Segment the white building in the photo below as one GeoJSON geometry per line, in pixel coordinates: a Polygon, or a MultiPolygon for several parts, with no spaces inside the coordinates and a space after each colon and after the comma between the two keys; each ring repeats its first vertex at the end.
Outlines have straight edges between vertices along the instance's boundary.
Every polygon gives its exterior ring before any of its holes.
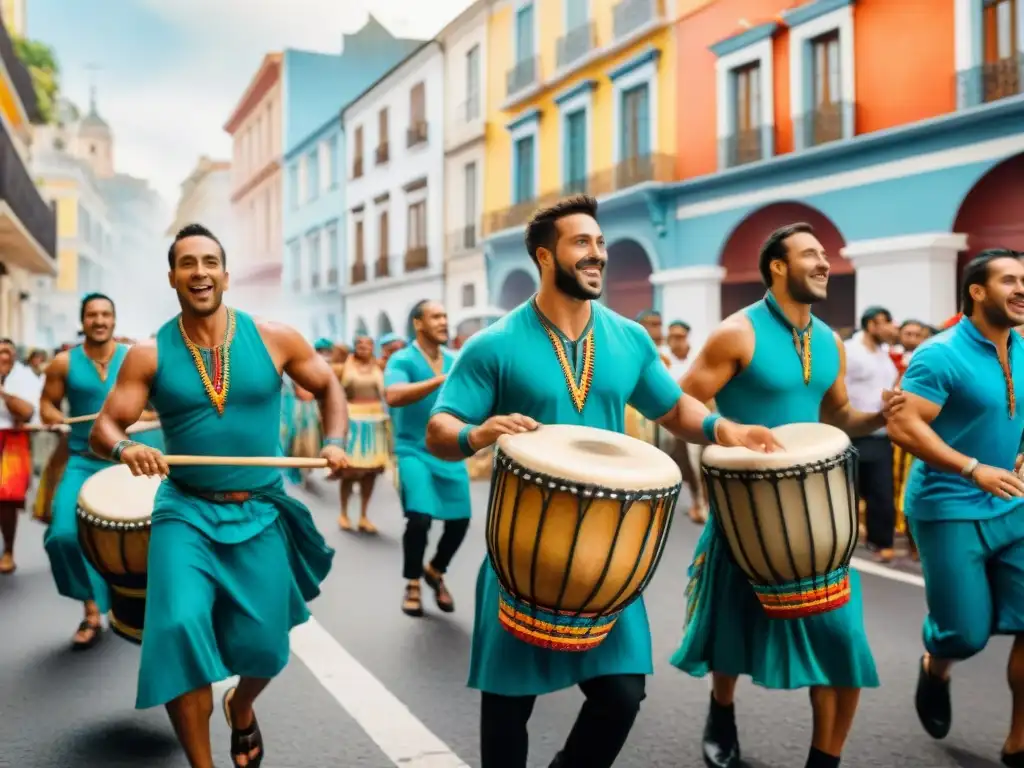
{"type": "Polygon", "coordinates": [[[477,0],[440,33],[439,39],[445,51],[445,229],[445,302],[449,315],[452,336],[458,333],[470,334],[478,330],[486,310],[487,280],[482,244],[481,217],[483,203],[487,102],[487,33],[491,2],[487,0],[477,0]]]}
{"type": "Polygon", "coordinates": [[[235,252],[234,219],[231,201],[232,183],[231,166],[229,161],[216,161],[204,155],[199,158],[195,167],[188,177],[181,183],[179,198],[173,220],[166,232],[167,237],[173,238],[179,230],[189,224],[200,223],[216,235],[229,256],[235,252]]]}
{"type": "Polygon", "coordinates": [[[420,299],[443,301],[445,228],[444,199],[444,59],[441,44],[432,40],[415,51],[348,106],[342,114],[346,139],[347,266],[342,288],[348,333],[378,336],[391,331],[406,335],[411,309],[420,299]]]}

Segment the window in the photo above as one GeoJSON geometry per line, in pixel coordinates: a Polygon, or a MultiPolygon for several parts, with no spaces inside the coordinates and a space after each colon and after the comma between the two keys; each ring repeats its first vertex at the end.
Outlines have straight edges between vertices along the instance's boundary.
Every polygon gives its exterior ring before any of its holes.
{"type": "Polygon", "coordinates": [[[353,142],[353,148],[354,158],[352,175],[354,179],[363,176],[363,152],[364,148],[363,135],[363,126],[357,126],[354,133],[353,142]]]}
{"type": "Polygon", "coordinates": [[[427,247],[426,235],[427,228],[426,221],[426,200],[422,200],[415,203],[410,204],[408,208],[408,250],[422,249],[427,247]]]}
{"type": "Polygon", "coordinates": [[[535,199],[535,181],[534,177],[535,157],[535,136],[532,135],[516,140],[514,147],[514,194],[513,205],[529,201],[535,199]]]}
{"type": "Polygon", "coordinates": [[[380,212],[378,220],[378,258],[384,262],[388,259],[390,247],[389,238],[389,213],[387,209],[380,212]]]}
{"type": "Polygon", "coordinates": [[[466,54],[466,87],[465,120],[469,121],[480,118],[481,106],[480,102],[481,74],[480,46],[475,44],[466,54]]]}
{"type": "Polygon", "coordinates": [[[297,239],[290,244],[290,259],[289,270],[291,277],[293,290],[297,292],[301,290],[302,280],[302,247],[301,240],[297,239]]]}
{"type": "Polygon", "coordinates": [[[376,164],[382,164],[388,162],[389,158],[389,116],[387,108],[379,110],[378,117],[378,141],[376,149],[375,160],[376,164]]]}
{"type": "Polygon", "coordinates": [[[425,83],[421,82],[414,85],[410,92],[410,123],[424,122],[426,113],[425,106],[425,83]]]}
{"type": "Polygon", "coordinates": [[[467,283],[462,286],[461,293],[462,307],[466,308],[474,306],[475,302],[475,285],[471,283],[467,283]]]}
{"type": "Polygon", "coordinates": [[[310,201],[317,199],[320,191],[320,169],[319,150],[315,148],[307,154],[306,165],[308,175],[306,189],[306,199],[310,201]]]}
{"type": "Polygon", "coordinates": [[[622,92],[621,158],[624,161],[648,157],[651,152],[650,142],[649,105],[649,87],[648,82],[622,92]]]}
{"type": "Polygon", "coordinates": [[[304,155],[298,159],[298,172],[297,194],[298,196],[297,203],[300,207],[308,201],[308,184],[307,180],[308,176],[307,157],[304,155]]]}
{"type": "Polygon", "coordinates": [[[337,223],[330,223],[326,229],[327,237],[328,284],[332,286],[337,284],[340,262],[340,254],[337,223]]]}
{"type": "Polygon", "coordinates": [[[329,139],[327,155],[328,159],[327,164],[330,189],[336,189],[339,181],[338,174],[338,137],[334,136],[329,139]]]}
{"type": "Polygon", "coordinates": [[[834,105],[839,103],[841,99],[840,74],[839,58],[840,54],[838,31],[834,31],[812,40],[812,78],[814,98],[813,107],[817,109],[834,105]]]}
{"type": "Polygon", "coordinates": [[[737,165],[762,159],[761,138],[760,126],[762,113],[761,94],[761,71],[759,61],[733,71],[733,93],[734,97],[733,112],[734,123],[729,150],[728,165],[737,165]]]}
{"type": "Polygon", "coordinates": [[[365,238],[364,223],[361,218],[355,222],[354,231],[354,259],[355,263],[364,263],[365,259],[365,238]]]}
{"type": "Polygon", "coordinates": [[[984,102],[994,101],[1020,93],[1023,68],[1018,59],[1018,48],[1017,37],[1019,26],[1019,0],[984,0],[982,23],[982,75],[984,102]]]}
{"type": "Polygon", "coordinates": [[[465,220],[465,233],[463,239],[463,247],[470,248],[475,247],[476,233],[478,215],[477,211],[478,183],[477,166],[474,161],[465,165],[464,170],[464,198],[465,220]]]}
{"type": "Polygon", "coordinates": [[[332,168],[334,153],[331,144],[334,140],[320,141],[318,152],[319,162],[319,169],[318,174],[320,191],[325,192],[333,187],[332,168]]]}
{"type": "Polygon", "coordinates": [[[564,128],[566,133],[565,140],[566,150],[565,154],[564,189],[566,193],[584,191],[586,185],[587,167],[587,160],[586,109],[579,109],[568,115],[565,119],[564,128]]]}
{"type": "Polygon", "coordinates": [[[533,4],[529,3],[519,8],[516,15],[515,39],[516,43],[516,62],[522,62],[535,57],[535,36],[534,9],[533,4]]]}
{"type": "Polygon", "coordinates": [[[290,206],[293,210],[298,208],[299,204],[299,176],[298,161],[291,163],[289,170],[289,200],[290,206]]]}
{"type": "Polygon", "coordinates": [[[565,0],[565,28],[566,34],[587,25],[588,21],[588,16],[589,0],[565,0]]]}
{"type": "Polygon", "coordinates": [[[311,284],[314,289],[320,287],[322,266],[320,249],[321,245],[320,232],[316,231],[311,233],[307,236],[308,262],[308,266],[311,280],[311,284]]]}

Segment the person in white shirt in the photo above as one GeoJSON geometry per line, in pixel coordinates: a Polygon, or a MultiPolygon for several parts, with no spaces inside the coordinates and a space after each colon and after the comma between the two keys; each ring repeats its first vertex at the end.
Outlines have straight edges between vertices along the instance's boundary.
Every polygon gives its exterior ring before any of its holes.
{"type": "MultiPolygon", "coordinates": [[[[889,345],[896,341],[898,333],[890,312],[885,308],[874,306],[867,309],[860,318],[860,330],[845,342],[846,358],[846,386],[852,406],[856,409],[874,413],[882,410],[882,392],[893,387],[899,375],[897,368],[890,355],[889,345]]],[[[887,562],[893,560],[896,514],[893,493],[893,449],[884,428],[871,435],[853,440],[859,454],[858,475],[859,494],[865,503],[866,538],[868,546],[876,551],[880,561],[887,562]]]]}
{"type": "Polygon", "coordinates": [[[3,553],[0,557],[0,575],[9,575],[15,571],[14,546],[19,511],[25,507],[25,499],[32,477],[32,466],[29,433],[20,428],[32,420],[36,410],[37,385],[30,369],[18,363],[15,345],[11,339],[0,339],[0,535],[3,541],[3,553]]]}
{"type": "MultiPolygon", "coordinates": [[[[704,497],[704,489],[699,469],[701,446],[687,443],[677,437],[669,436],[672,443],[669,452],[680,468],[684,481],[690,491],[691,505],[688,516],[696,523],[703,524],[707,518],[707,503],[704,497]]],[[[664,357],[669,361],[669,373],[675,381],[679,382],[687,371],[692,361],[690,357],[690,325],[680,320],[675,320],[668,325],[667,342],[661,351],[664,357]]]]}

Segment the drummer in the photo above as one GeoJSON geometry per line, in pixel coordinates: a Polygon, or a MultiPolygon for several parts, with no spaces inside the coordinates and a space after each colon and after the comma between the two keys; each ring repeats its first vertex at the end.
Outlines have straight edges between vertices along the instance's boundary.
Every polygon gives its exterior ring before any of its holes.
{"type": "Polygon", "coordinates": [[[29,434],[21,428],[31,421],[36,410],[35,397],[38,393],[38,387],[28,368],[18,365],[15,343],[10,339],[3,337],[0,341],[0,537],[3,541],[3,549],[0,555],[0,575],[9,575],[15,572],[14,546],[19,513],[25,506],[25,500],[33,473],[29,434]]]}
{"type": "MultiPolygon", "coordinates": [[[[716,768],[738,768],[741,764],[733,700],[739,675],[749,675],[757,685],[774,690],[810,689],[814,731],[806,766],[810,768],[839,766],[841,752],[854,719],[861,688],[879,686],[877,673],[865,631],[858,573],[850,572],[851,598],[846,605],[811,617],[783,620],[767,618],[742,570],[732,561],[712,519],[708,519],[691,567],[690,606],[682,643],[671,662],[681,670],[699,678],[712,672],[712,689],[702,751],[706,765],[716,768]]],[[[811,314],[812,305],[826,299],[830,261],[810,224],[796,223],[773,232],[762,246],[758,266],[767,291],[763,299],[727,318],[710,336],[681,383],[685,391],[703,402],[714,400],[722,417],[773,427],[791,423],[823,421],[845,430],[851,437],[869,435],[886,425],[883,414],[854,411],[846,393],[844,346],[832,329],[811,314]]]]}
{"type": "Polygon", "coordinates": [[[241,674],[239,684],[227,692],[221,705],[231,728],[231,764],[255,766],[264,761],[263,738],[253,710],[254,700],[289,661],[289,630],[310,617],[306,602],[316,597],[334,558],[304,505],[286,494],[280,471],[269,466],[167,466],[160,451],[130,441],[124,430],[138,419],[150,398],[160,415],[168,450],[176,454],[278,457],[279,451],[280,392],[282,371],[319,399],[326,435],[322,455],[335,473],[345,465],[346,408],[343,394],[328,365],[297,332],[286,326],[262,322],[221,303],[227,280],[224,249],[210,231],[196,223],[180,230],[169,250],[170,275],[182,312],[159,330],[155,340],[141,342],[129,350],[117,382],[90,434],[92,450],[128,465],[134,475],[167,475],[156,496],[148,558],[148,588],[136,707],[142,709],[165,704],[192,768],[209,768],[213,763],[208,720],[213,709],[211,683],[241,674]],[[230,376],[234,367],[245,375],[230,376]]]}
{"type": "Polygon", "coordinates": [[[411,616],[423,616],[420,579],[433,590],[438,608],[445,613],[454,612],[455,604],[444,580],[446,570],[465,537],[472,516],[468,472],[464,462],[454,464],[437,459],[427,451],[425,443],[426,428],[437,393],[456,357],[444,347],[448,340],[447,314],[441,303],[423,300],[416,304],[411,315],[416,336],[412,345],[393,353],[385,370],[385,398],[393,413],[399,492],[406,520],[403,539],[405,592],[402,605],[403,612],[411,616]],[[429,531],[433,520],[444,520],[444,528],[432,561],[424,566],[429,531]]]}
{"type": "MultiPolygon", "coordinates": [[[[461,350],[436,401],[427,430],[427,447],[438,457],[458,462],[495,443],[499,436],[533,430],[540,424],[582,425],[623,432],[627,404],[686,440],[708,444],[701,424],[709,412],[700,402],[682,394],[644,328],[593,301],[601,296],[608,257],[594,198],[580,195],[567,198],[534,213],[527,226],[526,247],[540,274],[540,292],[491,326],[474,335],[461,350]]],[[[576,652],[549,650],[522,641],[502,628],[497,615],[499,583],[489,561],[484,559],[479,581],[468,685],[482,691],[481,758],[483,768],[524,768],[527,763],[527,725],[537,696],[579,685],[587,699],[565,746],[551,765],[560,768],[607,768],[615,764],[645,696],[645,676],[653,673],[650,630],[642,597],[625,609],[603,642],[591,650],[576,652]]],[[[720,443],[769,450],[776,445],[765,428],[740,426],[723,420],[716,431],[720,443]]]]}
{"type": "MultiPolygon", "coordinates": [[[[99,639],[102,628],[101,616],[110,608],[106,584],[85,558],[79,542],[76,511],[79,492],[85,481],[98,471],[112,465],[90,453],[88,442],[92,422],[71,424],[68,440],[69,458],[53,497],[50,513],[51,521],[44,538],[44,545],[58,593],[83,604],[84,616],[72,639],[73,648],[80,650],[91,648],[99,639]]],[[[98,413],[115,381],[128,348],[114,339],[116,309],[113,301],[104,294],[92,293],[84,297],[80,306],[80,320],[84,334],[83,344],[57,354],[47,369],[40,404],[40,413],[43,424],[60,425],[65,422],[64,401],[68,403],[68,416],[73,417],[98,413]]]]}

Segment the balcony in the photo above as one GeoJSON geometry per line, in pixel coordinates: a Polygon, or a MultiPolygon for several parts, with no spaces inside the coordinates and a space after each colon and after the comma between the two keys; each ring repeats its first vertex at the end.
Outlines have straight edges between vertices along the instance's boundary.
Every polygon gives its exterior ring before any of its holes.
{"type": "Polygon", "coordinates": [[[457,118],[462,122],[468,123],[480,119],[482,115],[480,95],[476,95],[463,101],[457,108],[457,118]]]}
{"type": "Polygon", "coordinates": [[[477,248],[479,244],[479,227],[475,224],[470,224],[450,232],[447,236],[447,252],[451,255],[456,255],[471,251],[477,248]]]}
{"type": "Polygon", "coordinates": [[[377,258],[374,267],[374,275],[378,278],[385,278],[390,276],[390,261],[387,255],[382,255],[377,258]]]}
{"type": "Polygon", "coordinates": [[[363,157],[360,155],[355,158],[353,162],[352,179],[358,179],[362,177],[364,172],[363,163],[363,157]]]}
{"type": "Polygon", "coordinates": [[[375,150],[375,161],[376,165],[381,165],[387,163],[389,160],[389,143],[385,141],[380,143],[375,150]]]}
{"type": "Polygon", "coordinates": [[[663,0],[622,0],[613,7],[613,35],[616,40],[620,40],[629,36],[646,26],[662,20],[664,16],[663,0]]]}
{"type": "Polygon", "coordinates": [[[506,96],[510,98],[538,83],[539,75],[539,57],[533,56],[520,61],[507,71],[506,80],[506,96]]]}
{"type": "Polygon", "coordinates": [[[426,246],[420,246],[407,249],[404,258],[404,271],[409,272],[426,269],[428,265],[428,250],[426,246]]]}
{"type": "Polygon", "coordinates": [[[37,98],[31,75],[27,68],[17,56],[10,35],[5,26],[0,24],[3,28],[0,32],[0,57],[20,100],[24,105],[29,118],[34,123],[40,120],[37,98]]]}
{"type": "Polygon", "coordinates": [[[819,105],[813,110],[804,114],[798,118],[794,127],[797,135],[796,147],[801,148],[808,148],[821,145],[846,138],[844,127],[848,117],[853,116],[854,104],[839,102],[819,105]]]}
{"type": "Polygon", "coordinates": [[[426,142],[428,138],[428,123],[424,120],[418,120],[411,123],[406,132],[407,140],[407,147],[411,148],[426,142]]]}
{"type": "Polygon", "coordinates": [[[355,285],[357,284],[364,283],[367,279],[367,267],[365,262],[358,258],[353,264],[351,270],[351,284],[355,285]]]}
{"type": "MultiPolygon", "coordinates": [[[[15,266],[35,274],[56,275],[56,218],[54,210],[42,197],[29,174],[13,140],[4,124],[0,129],[0,197],[7,205],[0,207],[0,251],[7,266],[15,266]]],[[[6,40],[6,36],[0,33],[0,41],[6,40]]]]}
{"type": "Polygon", "coordinates": [[[1016,55],[956,73],[957,106],[961,109],[977,106],[1024,93],[1024,51],[1016,55]]]}
{"type": "Polygon", "coordinates": [[[764,158],[764,131],[760,126],[736,132],[720,140],[723,145],[723,153],[724,167],[729,168],[759,161],[764,158]]]}
{"type": "Polygon", "coordinates": [[[588,22],[569,31],[558,39],[556,45],[556,55],[557,67],[561,69],[568,68],[591,52],[596,46],[597,35],[595,22],[588,22]]]}

